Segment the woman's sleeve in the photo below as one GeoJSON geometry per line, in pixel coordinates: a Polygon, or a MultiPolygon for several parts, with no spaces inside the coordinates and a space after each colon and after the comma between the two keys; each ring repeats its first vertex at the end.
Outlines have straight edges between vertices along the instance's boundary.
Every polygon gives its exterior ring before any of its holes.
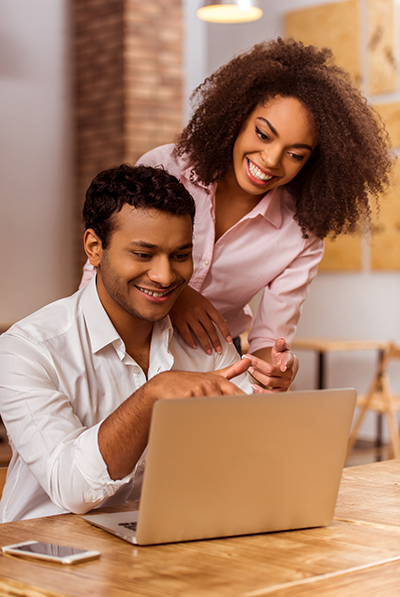
{"type": "Polygon", "coordinates": [[[317,273],[318,265],[322,258],[324,249],[323,240],[313,237],[306,240],[301,253],[277,276],[266,287],[255,318],[249,337],[249,352],[251,353],[262,348],[272,346],[277,338],[284,337],[290,346],[293,339],[301,312],[302,305],[307,295],[309,286],[317,273]]]}

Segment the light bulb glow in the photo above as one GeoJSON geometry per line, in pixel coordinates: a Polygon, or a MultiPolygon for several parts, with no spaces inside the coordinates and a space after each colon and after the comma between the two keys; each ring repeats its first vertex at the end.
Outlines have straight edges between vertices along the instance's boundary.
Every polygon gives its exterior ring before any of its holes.
{"type": "Polygon", "coordinates": [[[264,14],[260,8],[250,6],[249,0],[238,0],[237,4],[211,5],[203,7],[198,9],[196,15],[202,20],[215,23],[233,23],[248,22],[258,20],[264,14]]]}

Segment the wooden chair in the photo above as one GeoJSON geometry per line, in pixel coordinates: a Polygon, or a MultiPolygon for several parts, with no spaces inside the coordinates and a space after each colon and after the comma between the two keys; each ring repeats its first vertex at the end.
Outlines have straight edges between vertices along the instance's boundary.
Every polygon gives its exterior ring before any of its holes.
{"type": "Polygon", "coordinates": [[[0,467],[0,497],[1,499],[2,492],[5,484],[7,472],[7,467],[0,467]]]}
{"type": "Polygon", "coordinates": [[[400,409],[400,395],[394,395],[392,392],[387,369],[390,362],[394,359],[400,359],[400,346],[393,343],[389,343],[386,349],[382,351],[376,372],[369,390],[366,395],[359,395],[357,401],[357,405],[360,409],[349,439],[348,450],[348,456],[355,441],[361,425],[368,410],[373,410],[386,416],[390,434],[392,453],[395,458],[400,458],[400,441],[399,426],[397,420],[396,414],[400,409]]]}

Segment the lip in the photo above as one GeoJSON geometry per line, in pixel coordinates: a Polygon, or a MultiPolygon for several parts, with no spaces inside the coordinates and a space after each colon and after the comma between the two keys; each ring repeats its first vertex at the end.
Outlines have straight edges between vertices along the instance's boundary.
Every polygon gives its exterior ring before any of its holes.
{"type": "Polygon", "coordinates": [[[250,158],[246,157],[245,161],[246,169],[246,173],[251,183],[259,187],[264,187],[275,181],[278,177],[267,171],[261,168],[254,162],[250,158]],[[272,177],[267,180],[261,180],[255,177],[250,170],[250,163],[256,168],[262,172],[263,174],[272,177]]]}
{"type": "Polygon", "coordinates": [[[171,296],[177,287],[168,290],[162,291],[161,289],[147,288],[134,285],[138,291],[148,300],[152,302],[159,303],[163,303],[167,301],[171,296]],[[162,296],[156,296],[148,293],[158,293],[162,296]],[[161,293],[165,292],[165,294],[161,293]]]}

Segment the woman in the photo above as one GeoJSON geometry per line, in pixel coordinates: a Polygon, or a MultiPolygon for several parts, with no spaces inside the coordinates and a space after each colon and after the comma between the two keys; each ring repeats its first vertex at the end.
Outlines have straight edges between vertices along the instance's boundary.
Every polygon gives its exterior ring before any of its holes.
{"type": "Polygon", "coordinates": [[[219,69],[194,91],[195,111],[176,144],[156,148],[140,158],[139,163],[154,166],[161,165],[180,179],[196,200],[196,213],[194,236],[194,273],[190,285],[179,298],[171,313],[171,319],[191,347],[196,348],[198,342],[205,351],[220,350],[220,342],[214,323],[229,342],[251,326],[248,302],[263,288],[263,295],[249,337],[252,373],[257,383],[273,391],[287,390],[297,371],[298,361],[288,347],[294,335],[302,305],[323,254],[323,238],[328,234],[354,231],[361,222],[370,221],[369,197],[380,195],[387,183],[391,162],[385,130],[376,113],[370,108],[342,69],[332,64],[332,51],[278,38],[255,46],[219,69]]]}

